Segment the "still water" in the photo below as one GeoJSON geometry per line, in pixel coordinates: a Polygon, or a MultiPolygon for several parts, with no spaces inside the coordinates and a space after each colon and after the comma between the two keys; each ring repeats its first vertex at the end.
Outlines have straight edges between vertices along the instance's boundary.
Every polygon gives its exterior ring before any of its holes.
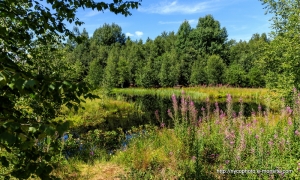
{"type": "MultiPolygon", "coordinates": [[[[139,113],[128,115],[126,119],[118,120],[112,118],[106,120],[105,125],[108,130],[113,130],[119,127],[123,128],[124,130],[129,129],[133,126],[137,126],[146,124],[159,125],[163,121],[167,126],[172,127],[172,119],[168,116],[167,112],[169,108],[172,112],[174,112],[171,98],[163,98],[159,96],[149,95],[139,96],[121,95],[123,100],[130,102],[134,102],[136,109],[141,111],[144,113],[139,113]],[[159,116],[159,121],[155,113],[156,111],[159,116]]],[[[217,102],[220,110],[226,113],[226,108],[227,104],[226,99],[219,99],[217,100],[201,101],[193,100],[198,112],[198,116],[202,116],[201,115],[203,108],[207,111],[208,107],[211,114],[216,108],[215,103],[217,102]]],[[[257,112],[259,108],[259,104],[255,102],[251,102],[247,101],[248,102],[243,102],[243,106],[244,116],[247,117],[251,116],[251,112],[257,112]]],[[[241,103],[237,100],[232,102],[232,108],[237,115],[240,110],[241,103]]],[[[181,107],[181,101],[180,97],[177,97],[178,106],[181,107]]],[[[263,105],[260,106],[262,112],[267,108],[263,105]]]]}

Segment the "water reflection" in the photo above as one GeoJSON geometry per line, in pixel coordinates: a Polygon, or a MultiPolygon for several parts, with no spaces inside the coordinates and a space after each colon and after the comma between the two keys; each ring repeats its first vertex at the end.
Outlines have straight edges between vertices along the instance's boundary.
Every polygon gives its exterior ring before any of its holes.
{"type": "MultiPolygon", "coordinates": [[[[116,128],[121,127],[125,130],[133,126],[137,126],[145,124],[161,125],[159,123],[164,122],[168,126],[172,126],[172,120],[167,113],[168,109],[173,110],[171,97],[169,98],[163,98],[160,96],[150,95],[138,96],[126,95],[122,95],[124,100],[131,102],[135,102],[136,108],[144,112],[143,114],[128,116],[128,119],[122,122],[118,120],[114,119],[107,119],[106,126],[111,130],[116,128]],[[159,116],[159,121],[155,115],[155,111],[157,111],[159,116]]],[[[225,99],[222,100],[218,99],[219,100],[201,101],[193,100],[194,103],[199,113],[198,114],[200,117],[203,107],[206,112],[208,108],[211,114],[215,109],[215,102],[218,102],[219,109],[226,113],[226,109],[227,104],[225,99]]],[[[251,116],[251,112],[257,112],[260,105],[261,111],[265,111],[266,107],[255,102],[243,102],[243,106],[244,116],[247,117],[251,116]]],[[[237,115],[240,110],[241,103],[237,100],[232,101],[232,108],[237,115]]],[[[177,98],[179,108],[180,106],[180,97],[177,98]]]]}

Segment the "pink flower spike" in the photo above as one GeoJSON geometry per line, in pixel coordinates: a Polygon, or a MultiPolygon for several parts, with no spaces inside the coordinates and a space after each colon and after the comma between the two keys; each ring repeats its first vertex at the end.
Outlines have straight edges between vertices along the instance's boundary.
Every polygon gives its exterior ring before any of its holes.
{"type": "Polygon", "coordinates": [[[291,117],[289,117],[288,120],[288,125],[291,126],[293,124],[292,121],[291,117]]]}
{"type": "Polygon", "coordinates": [[[192,161],[195,161],[197,159],[196,156],[192,156],[191,160],[192,158],[192,161]]]}
{"type": "Polygon", "coordinates": [[[227,100],[225,101],[230,102],[232,101],[232,98],[230,94],[227,94],[227,100]]]}

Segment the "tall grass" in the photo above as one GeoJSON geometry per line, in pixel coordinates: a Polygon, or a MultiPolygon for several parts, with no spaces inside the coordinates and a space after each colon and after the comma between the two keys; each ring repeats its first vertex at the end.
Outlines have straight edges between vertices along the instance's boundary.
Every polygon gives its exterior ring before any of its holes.
{"type": "Polygon", "coordinates": [[[102,90],[98,90],[98,91],[93,92],[101,98],[92,100],[87,99],[84,104],[82,102],[81,107],[76,113],[74,110],[70,110],[66,107],[62,107],[62,113],[60,117],[56,118],[56,120],[71,120],[71,127],[74,128],[92,126],[96,126],[104,123],[108,119],[113,119],[119,122],[117,123],[123,123],[120,121],[124,121],[128,119],[128,116],[132,116],[134,115],[144,113],[140,111],[134,102],[126,102],[121,95],[116,98],[111,98],[105,95],[102,90]]]}
{"type": "Polygon", "coordinates": [[[244,102],[253,102],[262,104],[268,106],[273,109],[279,109],[282,103],[281,99],[280,94],[274,92],[274,91],[264,88],[237,88],[222,86],[201,86],[199,87],[185,87],[181,89],[169,88],[151,88],[147,89],[143,88],[131,88],[113,89],[112,93],[119,94],[123,94],[135,96],[153,95],[158,96],[165,98],[170,98],[174,93],[177,97],[181,96],[182,90],[188,96],[195,101],[202,101],[208,99],[215,101],[226,101],[227,94],[231,94],[235,101],[242,97],[244,102]]]}
{"type": "MultiPolygon", "coordinates": [[[[142,88],[125,88],[123,89],[113,89],[113,91],[111,92],[118,94],[123,94],[140,96],[149,95],[153,95],[163,97],[171,97],[173,93],[174,94],[179,97],[182,91],[181,89],[167,88],[161,88],[157,89],[153,88],[146,89],[142,88]]],[[[206,99],[208,96],[208,94],[200,92],[190,91],[186,91],[187,95],[195,99],[200,100],[206,99]]]]}
{"type": "MultiPolygon", "coordinates": [[[[217,102],[212,114],[208,108],[196,109],[192,100],[187,94],[181,94],[181,99],[176,98],[175,94],[172,95],[173,105],[173,109],[168,111],[169,116],[174,120],[174,129],[167,129],[163,126],[151,132],[147,136],[137,138],[133,140],[125,151],[121,151],[115,155],[114,161],[124,164],[132,170],[126,176],[126,178],[143,179],[177,179],[181,178],[190,179],[281,179],[285,178],[292,179],[300,179],[300,126],[300,97],[296,92],[295,94],[293,107],[283,107],[280,113],[276,114],[270,114],[268,110],[262,112],[259,107],[257,112],[252,112],[252,116],[247,118],[243,116],[243,99],[240,99],[240,111],[236,113],[232,111],[232,99],[231,95],[227,94],[227,109],[223,111],[219,108],[217,102]],[[228,171],[230,170],[247,170],[245,171],[228,171]],[[178,106],[179,99],[182,106],[178,106]]],[[[207,104],[211,103],[208,98],[207,104]]]]}

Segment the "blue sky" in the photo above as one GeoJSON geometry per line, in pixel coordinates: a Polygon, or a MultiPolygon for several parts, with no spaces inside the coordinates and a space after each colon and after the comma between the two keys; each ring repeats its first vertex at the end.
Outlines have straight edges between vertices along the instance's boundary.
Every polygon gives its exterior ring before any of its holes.
{"type": "MultiPolygon", "coordinates": [[[[100,27],[105,23],[115,23],[122,27],[123,32],[132,39],[142,39],[144,43],[148,36],[153,39],[159,35],[164,31],[172,31],[177,32],[180,25],[184,20],[188,20],[193,28],[196,26],[199,18],[209,14],[213,15],[214,18],[220,22],[221,26],[226,28],[228,33],[228,39],[243,40],[249,40],[254,33],[268,33],[271,31],[270,27],[271,25],[269,20],[271,16],[269,15],[265,15],[265,11],[264,7],[259,0],[150,0],[143,0],[138,10],[131,10],[132,16],[125,17],[121,15],[116,15],[108,11],[100,12],[89,10],[78,10],[77,15],[85,24],[80,27],[80,29],[86,28],[86,29],[91,37],[95,29],[100,27]]],[[[72,28],[72,24],[67,26],[72,28]]]]}

